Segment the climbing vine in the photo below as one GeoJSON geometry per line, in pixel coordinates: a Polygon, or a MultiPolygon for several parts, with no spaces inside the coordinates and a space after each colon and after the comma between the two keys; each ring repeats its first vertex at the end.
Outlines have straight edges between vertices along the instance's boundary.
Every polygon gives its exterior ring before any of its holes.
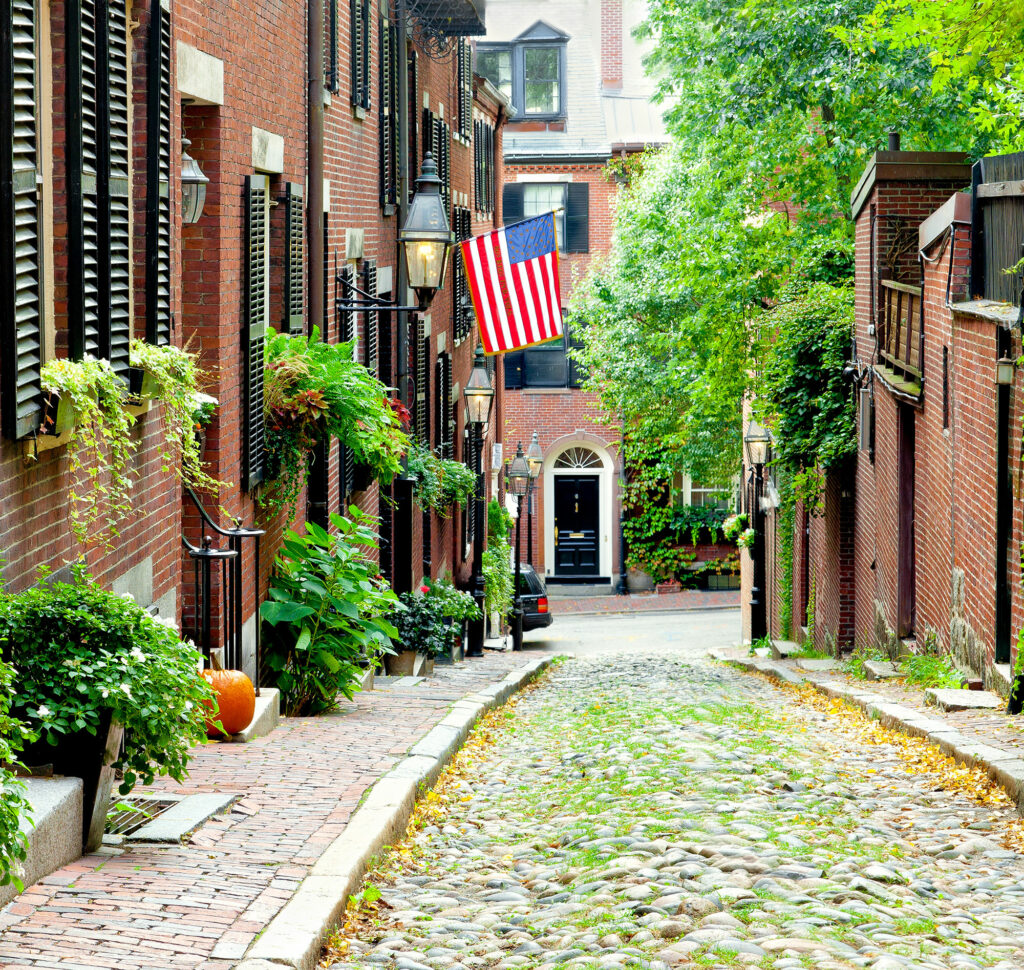
{"type": "Polygon", "coordinates": [[[782,573],[779,589],[779,614],[781,631],[784,639],[793,639],[793,605],[795,510],[796,504],[794,491],[790,477],[784,473],[777,477],[776,484],[780,497],[780,504],[776,512],[776,526],[777,544],[776,561],[782,573]]]}

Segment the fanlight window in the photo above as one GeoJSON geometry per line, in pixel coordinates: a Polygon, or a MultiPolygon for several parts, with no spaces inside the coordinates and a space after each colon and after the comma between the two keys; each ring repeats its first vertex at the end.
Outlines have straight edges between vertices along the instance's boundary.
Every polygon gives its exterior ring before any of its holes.
{"type": "Polygon", "coordinates": [[[580,447],[574,447],[568,449],[557,458],[554,464],[555,469],[579,469],[598,468],[602,466],[601,460],[597,454],[588,449],[580,447]]]}

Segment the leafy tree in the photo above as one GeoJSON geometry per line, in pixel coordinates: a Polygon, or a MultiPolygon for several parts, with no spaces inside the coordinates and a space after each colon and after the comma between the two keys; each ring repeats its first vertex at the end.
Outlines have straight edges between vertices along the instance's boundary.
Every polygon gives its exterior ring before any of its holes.
{"type": "Polygon", "coordinates": [[[860,32],[850,35],[850,40],[870,48],[882,42],[897,50],[923,52],[928,58],[932,69],[931,88],[934,93],[962,86],[971,94],[971,117],[1001,150],[1011,151],[1024,149],[1024,4],[993,0],[883,0],[866,20],[860,32]]]}

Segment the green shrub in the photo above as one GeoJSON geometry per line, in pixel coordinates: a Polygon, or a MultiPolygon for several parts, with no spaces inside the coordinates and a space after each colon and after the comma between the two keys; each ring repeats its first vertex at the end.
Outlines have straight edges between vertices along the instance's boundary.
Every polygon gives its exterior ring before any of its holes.
{"type": "Polygon", "coordinates": [[[421,586],[418,591],[401,594],[400,601],[404,608],[393,613],[390,619],[397,631],[395,646],[405,650],[414,650],[431,657],[442,656],[450,651],[452,640],[449,629],[445,622],[440,599],[426,594],[427,586],[421,586]]]}
{"type": "Polygon", "coordinates": [[[498,539],[508,541],[514,522],[510,513],[497,499],[492,499],[488,502],[487,511],[487,536],[488,540],[498,539]]]}
{"type": "Polygon", "coordinates": [[[21,827],[22,820],[30,820],[30,807],[25,796],[24,783],[15,777],[9,767],[15,760],[23,742],[31,737],[24,723],[10,716],[11,694],[15,671],[11,665],[0,662],[0,886],[14,882],[20,890],[22,884],[18,876],[21,861],[26,857],[26,842],[21,827]]]}
{"type": "Polygon", "coordinates": [[[513,603],[514,572],[511,562],[511,546],[507,539],[491,537],[483,554],[482,571],[484,577],[485,611],[489,614],[496,613],[503,617],[511,610],[513,603]]]}
{"type": "Polygon", "coordinates": [[[96,735],[106,713],[125,726],[124,752],[114,766],[123,770],[122,794],[127,794],[139,780],[148,785],[160,773],[180,781],[185,777],[191,745],[206,741],[206,703],[213,703],[214,693],[198,674],[203,658],[193,645],[181,641],[173,620],[151,616],[128,597],[117,596],[93,583],[83,567],[77,567],[72,582],[42,582],[20,594],[0,596],[0,640],[18,670],[12,711],[52,746],[83,730],[96,735]]]}
{"type": "Polygon", "coordinates": [[[442,578],[436,579],[424,579],[421,589],[430,600],[434,601],[442,616],[458,622],[480,619],[481,614],[471,593],[457,589],[449,580],[442,578]]]}
{"type": "Polygon", "coordinates": [[[350,699],[358,688],[366,660],[375,665],[382,654],[391,652],[391,639],[398,633],[386,616],[394,611],[398,599],[379,575],[378,567],[364,552],[377,547],[377,536],[367,524],[374,521],[353,506],[350,510],[351,519],[333,513],[329,519],[337,534],[331,534],[313,523],[306,523],[304,536],[288,530],[275,565],[267,601],[260,608],[264,631],[264,673],[267,683],[281,690],[284,710],[288,716],[308,716],[335,708],[339,693],[350,699]]]}
{"type": "Polygon", "coordinates": [[[428,448],[418,444],[411,446],[406,456],[406,474],[414,479],[413,494],[421,508],[431,510],[445,516],[454,504],[464,508],[475,490],[477,478],[476,474],[462,462],[441,458],[428,448]]]}

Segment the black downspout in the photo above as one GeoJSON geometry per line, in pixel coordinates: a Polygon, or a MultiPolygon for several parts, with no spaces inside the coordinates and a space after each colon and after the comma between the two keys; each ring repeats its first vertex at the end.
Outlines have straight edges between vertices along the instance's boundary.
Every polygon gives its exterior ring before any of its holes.
{"type": "MultiPolygon", "coordinates": [[[[1012,528],[1012,487],[1009,456],[1010,438],[1010,405],[1012,385],[999,383],[997,387],[996,493],[996,588],[995,663],[1008,664],[1011,658],[1011,600],[1009,582],[1008,558],[1011,550],[1012,528]]],[[[997,331],[997,358],[1009,357],[1011,353],[1010,332],[1004,327],[1000,326],[997,331]]]]}

